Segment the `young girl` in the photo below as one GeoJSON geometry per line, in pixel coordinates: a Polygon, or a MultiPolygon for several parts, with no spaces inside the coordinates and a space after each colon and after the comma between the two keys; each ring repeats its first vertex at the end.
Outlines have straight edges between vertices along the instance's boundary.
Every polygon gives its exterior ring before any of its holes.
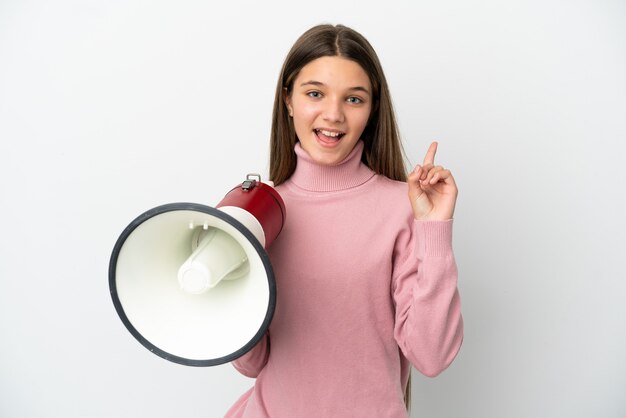
{"type": "Polygon", "coordinates": [[[378,59],[370,44],[358,33],[344,26],[321,25],[311,28],[298,39],[285,60],[276,90],[271,137],[270,175],[289,212],[282,233],[269,249],[277,285],[277,302],[272,324],[262,341],[232,364],[241,374],[256,378],[256,384],[227,411],[226,417],[316,418],[331,417],[407,417],[410,365],[429,377],[438,375],[454,360],[464,336],[457,282],[457,271],[452,249],[452,219],[458,190],[450,171],[434,164],[437,142],[430,145],[423,162],[406,177],[403,156],[387,83],[378,59]]]}

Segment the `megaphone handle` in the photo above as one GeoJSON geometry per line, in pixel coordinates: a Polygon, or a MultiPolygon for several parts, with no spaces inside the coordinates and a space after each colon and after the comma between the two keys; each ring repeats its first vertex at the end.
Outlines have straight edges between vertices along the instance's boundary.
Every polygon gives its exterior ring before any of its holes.
{"type": "Polygon", "coordinates": [[[260,174],[250,173],[251,174],[247,174],[246,179],[242,184],[241,186],[244,191],[248,191],[252,189],[256,186],[257,181],[262,182],[260,174]]]}

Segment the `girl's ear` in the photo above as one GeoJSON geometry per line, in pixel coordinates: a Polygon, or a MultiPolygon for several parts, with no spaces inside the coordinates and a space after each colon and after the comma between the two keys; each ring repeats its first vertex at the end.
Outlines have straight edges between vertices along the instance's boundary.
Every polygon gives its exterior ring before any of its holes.
{"type": "Polygon", "coordinates": [[[287,108],[289,116],[293,118],[293,108],[291,102],[291,97],[289,93],[287,87],[283,88],[283,99],[287,108]]]}

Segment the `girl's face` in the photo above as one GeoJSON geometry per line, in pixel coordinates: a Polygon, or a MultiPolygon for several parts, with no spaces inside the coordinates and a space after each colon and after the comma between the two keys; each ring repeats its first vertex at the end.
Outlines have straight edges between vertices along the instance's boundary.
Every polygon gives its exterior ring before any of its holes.
{"type": "Polygon", "coordinates": [[[284,98],[293,121],[296,134],[303,149],[319,164],[332,165],[341,163],[354,148],[366,126],[372,109],[372,90],[368,75],[359,64],[351,60],[336,56],[319,58],[310,62],[302,68],[294,81],[291,94],[284,98]]]}

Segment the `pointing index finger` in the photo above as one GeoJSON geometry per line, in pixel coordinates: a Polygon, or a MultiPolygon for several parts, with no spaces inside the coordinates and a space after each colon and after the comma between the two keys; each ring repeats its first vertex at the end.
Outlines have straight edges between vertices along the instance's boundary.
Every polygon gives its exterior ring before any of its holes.
{"type": "Polygon", "coordinates": [[[434,160],[438,144],[436,141],[433,141],[429,147],[423,162],[423,165],[430,164],[434,164],[434,160]]]}

